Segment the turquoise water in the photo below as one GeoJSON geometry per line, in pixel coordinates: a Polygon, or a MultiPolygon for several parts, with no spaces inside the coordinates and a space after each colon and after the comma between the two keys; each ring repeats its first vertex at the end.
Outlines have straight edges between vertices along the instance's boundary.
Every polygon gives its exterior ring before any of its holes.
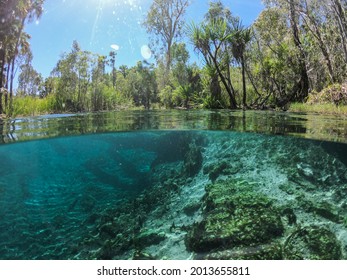
{"type": "Polygon", "coordinates": [[[347,150],[344,121],[329,117],[320,119],[310,116],[269,113],[215,112],[175,112],[128,112],[96,115],[50,116],[18,120],[3,125],[3,143],[0,148],[0,259],[347,259],[347,150]]]}

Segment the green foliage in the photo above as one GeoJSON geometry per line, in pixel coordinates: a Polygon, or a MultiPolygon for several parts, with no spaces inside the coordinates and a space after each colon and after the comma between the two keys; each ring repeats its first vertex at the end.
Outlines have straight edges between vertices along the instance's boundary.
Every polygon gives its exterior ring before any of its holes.
{"type": "Polygon", "coordinates": [[[189,5],[189,0],[154,0],[151,5],[148,13],[144,22],[144,25],[148,33],[153,35],[151,47],[155,48],[157,46],[159,49],[156,50],[157,54],[157,58],[161,59],[164,63],[166,71],[170,70],[172,59],[171,54],[171,50],[174,43],[181,35],[182,28],[184,23],[183,21],[186,10],[189,5]]]}
{"type": "Polygon", "coordinates": [[[211,80],[209,91],[212,97],[207,99],[208,106],[217,106],[216,109],[221,107],[217,105],[222,103],[221,96],[221,86],[216,84],[220,83],[227,94],[229,98],[229,107],[234,109],[238,107],[237,96],[237,92],[235,89],[235,81],[231,78],[232,65],[233,61],[241,64],[242,88],[243,96],[242,103],[245,107],[247,98],[246,93],[247,88],[246,85],[246,62],[247,58],[245,54],[246,48],[252,37],[252,32],[251,28],[245,28],[242,24],[240,19],[232,15],[229,9],[224,7],[222,3],[219,1],[215,3],[211,1],[209,10],[205,16],[206,21],[199,24],[191,23],[187,28],[186,32],[191,42],[198,52],[202,54],[207,69],[211,80]]]}
{"type": "Polygon", "coordinates": [[[347,105],[347,84],[333,84],[324,89],[320,92],[318,93],[312,92],[309,96],[308,100],[307,101],[308,104],[335,104],[336,106],[341,105],[347,105]]]}
{"type": "Polygon", "coordinates": [[[33,116],[52,113],[54,112],[55,104],[56,100],[54,95],[51,95],[45,98],[42,98],[30,96],[22,97],[15,97],[13,100],[13,105],[11,115],[12,117],[21,116],[33,116]]]}
{"type": "Polygon", "coordinates": [[[323,227],[315,226],[309,226],[302,228],[300,228],[293,232],[287,239],[284,245],[283,252],[284,250],[284,256],[286,259],[297,260],[303,260],[307,259],[316,260],[338,260],[342,258],[341,245],[334,234],[328,229],[323,227]]]}
{"type": "Polygon", "coordinates": [[[341,115],[347,115],[347,97],[346,84],[333,84],[324,89],[320,92],[314,92],[316,91],[311,92],[306,103],[293,103],[290,107],[290,111],[294,112],[315,113],[332,114],[341,115]]]}
{"type": "Polygon", "coordinates": [[[290,112],[310,113],[328,114],[341,115],[347,115],[347,106],[342,106],[344,105],[337,106],[334,104],[317,104],[297,103],[292,103],[289,108],[290,112]]]}
{"type": "MultiPolygon", "coordinates": [[[[317,0],[308,1],[280,0],[264,1],[264,9],[251,27],[243,27],[241,19],[233,15],[229,7],[220,1],[211,1],[202,23],[190,23],[184,28],[184,16],[190,1],[186,0],[154,0],[144,21],[144,25],[151,38],[151,47],[155,52],[156,66],[141,62],[132,67],[122,65],[117,69],[116,52],[112,52],[107,56],[99,55],[83,50],[77,41],[73,42],[71,50],[63,54],[52,71],[51,76],[44,80],[32,66],[28,34],[24,32],[24,24],[42,15],[42,0],[32,1],[15,0],[0,6],[0,14],[11,14],[11,17],[4,17],[0,31],[0,89],[0,112],[14,113],[19,108],[11,108],[13,94],[11,73],[16,69],[16,63],[21,64],[17,96],[37,95],[41,97],[54,96],[55,101],[49,111],[62,112],[80,112],[108,110],[131,106],[143,107],[147,109],[157,106],[168,108],[182,107],[189,108],[235,108],[244,107],[261,108],[274,107],[287,108],[288,103],[306,101],[309,90],[308,104],[314,104],[314,110],[322,111],[344,112],[343,106],[347,105],[347,100],[344,83],[347,77],[347,19],[342,2],[317,0]],[[189,63],[190,55],[185,44],[178,41],[185,34],[203,60],[203,68],[189,63]],[[336,108],[328,104],[336,104],[336,108]]],[[[306,110],[303,106],[295,104],[292,108],[299,110],[306,110]]]]}
{"type": "Polygon", "coordinates": [[[25,23],[30,22],[41,16],[43,11],[43,4],[44,0],[36,0],[32,1],[16,0],[10,1],[0,0],[0,15],[1,19],[0,36],[0,89],[5,88],[8,92],[9,96],[4,99],[5,106],[3,106],[3,90],[0,91],[0,114],[4,113],[4,107],[6,107],[7,112],[12,110],[13,88],[17,58],[30,52],[29,40],[30,36],[24,32],[25,27],[25,23]]]}
{"type": "Polygon", "coordinates": [[[164,108],[172,108],[174,103],[173,98],[173,88],[169,85],[166,86],[166,87],[162,89],[159,93],[159,97],[161,104],[162,104],[166,107],[164,108]]]}

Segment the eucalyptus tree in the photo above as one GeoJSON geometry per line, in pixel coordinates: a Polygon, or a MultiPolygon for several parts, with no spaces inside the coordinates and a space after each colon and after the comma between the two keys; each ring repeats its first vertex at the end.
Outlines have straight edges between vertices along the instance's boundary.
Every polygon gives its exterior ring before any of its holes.
{"type": "Polygon", "coordinates": [[[43,87],[43,80],[42,75],[35,70],[32,65],[32,59],[33,57],[31,52],[28,52],[25,59],[23,64],[19,67],[21,71],[18,77],[18,90],[17,95],[22,96],[38,96],[43,87]]]}
{"type": "Polygon", "coordinates": [[[116,58],[117,53],[115,51],[111,51],[109,54],[109,62],[112,69],[112,80],[113,88],[117,87],[116,86],[117,75],[115,66],[116,58]]]}
{"type": "Polygon", "coordinates": [[[267,85],[273,93],[274,102],[277,106],[282,107],[293,101],[304,101],[307,97],[310,89],[309,70],[309,54],[307,46],[307,41],[305,36],[307,33],[302,24],[302,16],[298,8],[299,0],[264,0],[265,8],[260,15],[254,25],[259,51],[259,56],[266,59],[260,63],[269,71],[270,77],[267,85]]]}
{"type": "Polygon", "coordinates": [[[307,62],[306,58],[307,54],[303,44],[299,26],[300,24],[300,15],[296,9],[297,0],[288,0],[287,7],[289,15],[290,27],[292,31],[293,40],[298,52],[297,55],[299,70],[300,74],[300,78],[293,89],[292,93],[288,100],[281,101],[280,106],[290,101],[304,101],[308,97],[309,89],[309,80],[307,68],[307,62]]]}
{"type": "Polygon", "coordinates": [[[174,43],[172,47],[172,63],[170,76],[167,84],[171,89],[171,96],[165,96],[166,90],[170,91],[168,87],[161,96],[165,98],[160,102],[167,107],[180,107],[189,108],[192,97],[200,90],[199,88],[200,76],[197,70],[196,65],[189,64],[189,60],[190,56],[185,43],[174,43]],[[168,100],[163,100],[166,98],[168,100]]]}
{"type": "Polygon", "coordinates": [[[87,51],[82,50],[77,41],[73,42],[72,50],[68,53],[64,53],[51,74],[59,79],[57,91],[57,103],[60,108],[58,108],[59,110],[82,111],[89,111],[91,104],[90,92],[91,85],[91,81],[94,67],[97,63],[97,56],[87,51]]]}
{"type": "Polygon", "coordinates": [[[153,35],[151,47],[159,46],[159,54],[157,51],[157,59],[162,59],[165,65],[167,73],[169,72],[171,65],[171,49],[173,44],[181,37],[182,33],[182,28],[184,24],[184,16],[189,5],[191,1],[187,0],[154,0],[151,6],[144,22],[144,26],[149,34],[153,35]],[[163,58],[158,55],[164,51],[165,57],[163,58]]]}
{"type": "MultiPolygon", "coordinates": [[[[334,67],[332,59],[332,55],[330,47],[331,43],[327,41],[328,37],[324,29],[327,29],[330,23],[328,17],[327,10],[324,9],[325,3],[323,3],[327,1],[315,0],[300,0],[295,7],[300,14],[302,19],[302,23],[315,41],[315,43],[319,49],[326,65],[330,82],[336,82],[337,78],[335,75],[334,67]]],[[[330,31],[334,32],[333,30],[330,31]]]]}
{"type": "MultiPolygon", "coordinates": [[[[105,68],[106,68],[106,56],[104,56],[98,55],[96,59],[97,59],[95,64],[91,71],[92,71],[92,83],[91,104],[92,110],[95,111],[103,110],[106,106],[103,94],[103,90],[107,83],[105,68]]],[[[111,88],[114,90],[114,87],[111,88]]]]}
{"type": "Polygon", "coordinates": [[[323,1],[325,2],[329,2],[328,6],[330,9],[331,14],[334,16],[336,22],[337,30],[339,30],[339,34],[341,38],[341,43],[344,54],[344,60],[346,64],[347,62],[347,25],[346,4],[347,6],[346,0],[331,0],[327,1],[323,1]]]}
{"type": "Polygon", "coordinates": [[[157,96],[157,92],[156,77],[153,64],[149,64],[145,62],[138,61],[136,66],[130,68],[126,78],[125,88],[124,88],[126,96],[131,96],[134,102],[134,106],[143,106],[147,109],[150,109],[152,103],[156,102],[157,96]]]}
{"type": "Polygon", "coordinates": [[[261,48],[260,55],[268,60],[262,61],[262,66],[271,65],[274,70],[275,63],[265,63],[277,61],[277,75],[273,78],[272,85],[278,93],[276,97],[276,105],[282,106],[289,102],[296,101],[305,101],[309,92],[314,90],[319,91],[331,84],[344,81],[346,77],[347,49],[347,35],[346,0],[265,0],[265,9],[255,24],[257,43],[261,48]]]}
{"type": "Polygon", "coordinates": [[[12,101],[15,61],[20,51],[21,46],[28,46],[27,42],[29,38],[25,35],[23,36],[25,24],[39,18],[42,14],[44,0],[0,0],[0,16],[1,20],[0,35],[0,106],[0,113],[3,113],[3,106],[2,102],[3,88],[9,89],[10,102],[12,101]]]}

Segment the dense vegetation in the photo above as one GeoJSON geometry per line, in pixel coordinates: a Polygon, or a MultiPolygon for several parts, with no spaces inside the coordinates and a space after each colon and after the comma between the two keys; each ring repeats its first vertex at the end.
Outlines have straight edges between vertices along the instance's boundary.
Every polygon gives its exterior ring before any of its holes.
{"type": "Polygon", "coordinates": [[[0,16],[2,23],[0,29],[0,114],[14,115],[21,114],[37,114],[51,112],[79,112],[109,110],[132,107],[153,108],[177,108],[287,108],[290,103],[308,101],[313,104],[328,103],[338,107],[347,104],[347,96],[345,88],[347,57],[347,0],[263,0],[265,7],[252,26],[244,26],[241,19],[233,15],[229,7],[218,0],[210,2],[203,21],[186,24],[184,19],[190,0],[154,0],[142,25],[149,34],[156,59],[155,65],[141,60],[136,66],[116,65],[116,52],[111,52],[108,56],[92,53],[82,48],[77,41],[73,42],[71,50],[63,53],[49,77],[45,78],[32,67],[32,55],[30,50],[29,35],[24,32],[26,24],[41,16],[44,0],[0,0],[0,16]],[[188,63],[190,55],[185,41],[190,43],[203,61],[203,67],[188,63]],[[18,78],[18,89],[14,91],[13,82],[17,67],[20,71],[18,78]]]}

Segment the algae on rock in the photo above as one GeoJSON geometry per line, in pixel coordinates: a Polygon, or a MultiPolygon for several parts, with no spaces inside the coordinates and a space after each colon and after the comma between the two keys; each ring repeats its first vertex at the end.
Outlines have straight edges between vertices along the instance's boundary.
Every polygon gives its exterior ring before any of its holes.
{"type": "Polygon", "coordinates": [[[300,259],[323,260],[338,260],[342,258],[341,245],[333,232],[326,228],[318,226],[308,226],[303,228],[299,228],[290,235],[285,242],[283,250],[285,259],[300,260],[300,259]]]}
{"type": "Polygon", "coordinates": [[[229,180],[230,181],[213,184],[206,186],[206,193],[203,199],[204,203],[204,208],[203,213],[204,217],[202,221],[193,225],[186,237],[186,245],[189,250],[199,253],[209,253],[216,250],[224,250],[233,248],[237,246],[256,246],[267,242],[271,242],[274,238],[281,236],[284,230],[279,211],[268,197],[256,192],[253,185],[247,184],[238,184],[238,182],[229,180]]]}

